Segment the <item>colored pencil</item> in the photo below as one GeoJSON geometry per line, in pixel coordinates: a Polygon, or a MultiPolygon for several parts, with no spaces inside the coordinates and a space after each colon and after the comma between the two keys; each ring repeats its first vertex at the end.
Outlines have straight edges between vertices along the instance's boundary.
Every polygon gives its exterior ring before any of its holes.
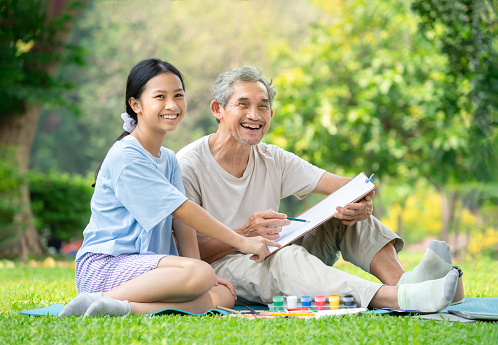
{"type": "Polygon", "coordinates": [[[215,308],[222,310],[238,314],[241,314],[241,312],[233,309],[222,307],[224,306],[218,306],[215,308]]]}
{"type": "Polygon", "coordinates": [[[253,309],[250,307],[246,305],[245,308],[247,309],[252,313],[257,316],[260,316],[261,314],[257,312],[253,309]]]}
{"type": "Polygon", "coordinates": [[[306,223],[311,221],[302,219],[288,217],[286,218],[292,221],[305,222],[306,222],[306,223]]]}
{"type": "Polygon", "coordinates": [[[315,316],[315,313],[311,312],[275,312],[267,311],[262,313],[262,315],[271,316],[283,316],[287,317],[302,316],[315,316]]]}

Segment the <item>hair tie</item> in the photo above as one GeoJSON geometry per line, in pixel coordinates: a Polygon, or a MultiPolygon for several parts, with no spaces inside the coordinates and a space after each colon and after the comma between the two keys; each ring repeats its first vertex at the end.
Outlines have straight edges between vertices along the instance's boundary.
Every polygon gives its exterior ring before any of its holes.
{"type": "Polygon", "coordinates": [[[136,120],[133,119],[127,112],[121,114],[121,117],[123,120],[124,121],[123,128],[126,132],[131,133],[135,128],[137,124],[136,120]]]}

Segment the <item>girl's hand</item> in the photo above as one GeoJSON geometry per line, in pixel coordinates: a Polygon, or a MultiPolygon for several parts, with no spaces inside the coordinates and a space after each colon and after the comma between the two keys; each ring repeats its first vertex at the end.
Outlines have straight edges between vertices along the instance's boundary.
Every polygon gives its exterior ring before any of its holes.
{"type": "Polygon", "coordinates": [[[255,254],[250,257],[251,260],[255,260],[257,262],[262,262],[267,255],[271,254],[267,246],[281,247],[281,245],[277,243],[264,238],[260,236],[255,237],[243,237],[243,242],[241,246],[238,250],[246,254],[255,254]]]}
{"type": "Polygon", "coordinates": [[[223,285],[227,287],[234,297],[236,301],[237,299],[236,292],[233,284],[230,282],[218,276],[217,275],[216,280],[214,286],[223,285]]]}

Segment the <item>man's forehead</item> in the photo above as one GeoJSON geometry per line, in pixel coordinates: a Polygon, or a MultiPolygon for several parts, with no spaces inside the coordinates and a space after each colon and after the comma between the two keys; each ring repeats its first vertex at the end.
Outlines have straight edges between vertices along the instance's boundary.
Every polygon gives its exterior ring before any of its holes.
{"type": "Polygon", "coordinates": [[[266,88],[262,82],[258,81],[252,82],[238,82],[233,84],[232,87],[233,92],[230,98],[231,100],[242,99],[251,99],[255,97],[261,100],[268,100],[268,92],[266,88]]]}

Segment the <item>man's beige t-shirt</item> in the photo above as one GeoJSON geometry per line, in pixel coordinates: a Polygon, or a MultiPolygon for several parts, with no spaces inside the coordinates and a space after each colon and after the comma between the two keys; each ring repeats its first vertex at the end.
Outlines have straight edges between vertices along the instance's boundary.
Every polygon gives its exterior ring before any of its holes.
{"type": "Polygon", "coordinates": [[[189,199],[200,205],[209,213],[222,223],[233,229],[244,224],[254,212],[270,209],[278,211],[281,198],[294,195],[301,199],[314,190],[318,182],[325,171],[311,164],[292,153],[286,151],[277,146],[262,143],[252,146],[247,167],[241,178],[235,177],[224,170],[215,160],[209,148],[208,140],[209,136],[205,136],[186,146],[176,154],[181,168],[186,195],[189,199]]]}

